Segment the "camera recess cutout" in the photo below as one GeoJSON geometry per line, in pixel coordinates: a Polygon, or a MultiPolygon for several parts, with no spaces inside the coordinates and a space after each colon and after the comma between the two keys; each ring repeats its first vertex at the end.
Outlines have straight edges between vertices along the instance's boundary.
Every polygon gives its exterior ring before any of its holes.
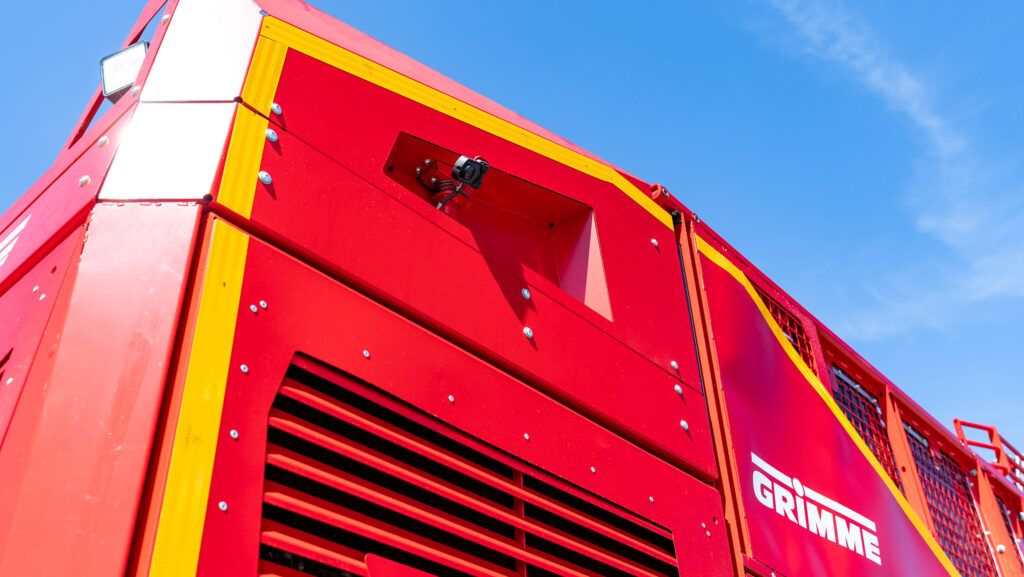
{"type": "MultiPolygon", "coordinates": [[[[388,176],[468,229],[474,238],[480,251],[487,259],[515,270],[515,266],[523,266],[543,276],[567,293],[607,319],[613,320],[594,212],[589,206],[529,182],[491,166],[477,188],[452,196],[458,185],[451,172],[462,155],[401,132],[383,168],[388,176]]],[[[470,156],[476,151],[461,151],[470,156]]]]}

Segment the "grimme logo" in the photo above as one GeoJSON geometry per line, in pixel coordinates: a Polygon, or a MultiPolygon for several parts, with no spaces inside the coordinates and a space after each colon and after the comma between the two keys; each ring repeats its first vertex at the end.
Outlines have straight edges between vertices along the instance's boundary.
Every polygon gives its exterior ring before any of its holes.
{"type": "Polygon", "coordinates": [[[760,503],[796,524],[821,537],[848,549],[882,566],[875,522],[824,496],[774,468],[755,454],[751,453],[752,462],[758,468],[753,471],[753,485],[755,496],[760,503]]]}

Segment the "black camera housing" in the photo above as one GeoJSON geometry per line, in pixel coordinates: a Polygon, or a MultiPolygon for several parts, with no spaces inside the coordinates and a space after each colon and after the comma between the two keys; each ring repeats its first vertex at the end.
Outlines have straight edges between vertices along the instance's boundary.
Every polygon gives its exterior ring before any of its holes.
{"type": "Polygon", "coordinates": [[[453,166],[452,173],[452,177],[460,183],[475,189],[479,188],[485,175],[490,167],[484,159],[472,159],[466,156],[460,156],[453,166]]]}

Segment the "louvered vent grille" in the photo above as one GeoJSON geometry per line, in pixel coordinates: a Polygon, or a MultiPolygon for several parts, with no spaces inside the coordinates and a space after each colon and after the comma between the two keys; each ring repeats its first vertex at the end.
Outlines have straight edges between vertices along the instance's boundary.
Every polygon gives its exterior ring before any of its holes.
{"type": "Polygon", "coordinates": [[[832,373],[834,385],[833,394],[837,402],[875,456],[900,490],[904,491],[898,471],[895,465],[891,447],[882,418],[882,411],[876,398],[869,393],[857,382],[836,365],[832,365],[832,373]]]}
{"type": "Polygon", "coordinates": [[[932,450],[924,437],[909,425],[904,425],[935,527],[937,540],[963,577],[994,577],[996,574],[989,550],[983,539],[980,524],[964,474],[953,459],[940,450],[932,450]]]}
{"type": "Polygon", "coordinates": [[[802,322],[759,286],[753,285],[772,316],[794,348],[808,367],[816,374],[817,373],[810,341],[803,327],[802,322]]]}
{"type": "Polygon", "coordinates": [[[336,577],[367,574],[363,557],[372,553],[437,576],[648,576],[679,575],[671,535],[666,529],[506,457],[359,383],[339,377],[335,383],[292,366],[273,405],[269,423],[261,554],[261,575],[336,577]]]}

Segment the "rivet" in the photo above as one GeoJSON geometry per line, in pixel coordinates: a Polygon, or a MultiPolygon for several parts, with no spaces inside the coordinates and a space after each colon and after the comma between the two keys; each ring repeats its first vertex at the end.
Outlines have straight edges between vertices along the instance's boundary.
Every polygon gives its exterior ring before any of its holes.
{"type": "Polygon", "coordinates": [[[228,508],[228,504],[224,501],[220,501],[218,505],[218,508],[223,512],[227,512],[228,508]]]}
{"type": "Polygon", "coordinates": [[[251,304],[250,309],[253,313],[257,313],[259,309],[258,308],[256,305],[252,305],[251,304]]]}
{"type": "Polygon", "coordinates": [[[711,535],[710,531],[706,531],[706,536],[708,537],[712,536],[711,535]]]}
{"type": "Polygon", "coordinates": [[[271,128],[267,128],[265,131],[265,135],[267,139],[271,142],[278,142],[278,134],[271,128]]]}
{"type": "Polygon", "coordinates": [[[529,441],[530,437],[528,433],[524,433],[524,435],[523,435],[525,440],[529,441]]]}
{"type": "Polygon", "coordinates": [[[235,440],[239,439],[239,435],[240,436],[238,431],[234,429],[231,429],[229,433],[230,437],[235,440]]]}
{"type": "Polygon", "coordinates": [[[90,183],[90,179],[89,175],[84,175],[80,178],[79,183],[80,188],[81,187],[85,187],[90,183]]]}
{"type": "Polygon", "coordinates": [[[678,395],[682,395],[683,391],[683,389],[680,384],[676,384],[675,386],[674,384],[674,390],[678,395]]]}
{"type": "Polygon", "coordinates": [[[656,249],[659,245],[657,239],[652,238],[651,241],[651,243],[656,249]]]}
{"type": "Polygon", "coordinates": [[[259,171],[258,176],[259,180],[264,184],[268,186],[272,184],[272,180],[271,176],[268,172],[264,171],[259,171]]]}
{"type": "Polygon", "coordinates": [[[161,19],[161,23],[165,23],[171,18],[170,14],[164,14],[161,19]]]}
{"type": "MultiPolygon", "coordinates": [[[[693,214],[692,216],[694,222],[699,223],[700,221],[700,219],[698,215],[697,214],[693,214]]],[[[772,577],[775,577],[774,573],[773,572],[772,577]]]]}
{"type": "Polygon", "coordinates": [[[105,135],[99,138],[97,142],[97,146],[99,147],[103,147],[107,144],[109,140],[107,136],[105,135]]]}
{"type": "Polygon", "coordinates": [[[531,292],[526,288],[521,289],[521,294],[524,299],[529,300],[531,299],[531,292]]]}
{"type": "Polygon", "coordinates": [[[533,330],[529,327],[524,327],[523,330],[523,334],[529,339],[533,339],[534,335],[534,334],[533,330]]]}
{"type": "Polygon", "coordinates": [[[591,465],[590,470],[592,474],[596,474],[596,467],[592,466],[591,465]]]}
{"type": "Polygon", "coordinates": [[[438,181],[437,177],[431,177],[430,182],[431,185],[435,185],[438,181]]]}
{"type": "Polygon", "coordinates": [[[701,522],[701,527],[706,529],[707,528],[706,523],[701,522]]]}
{"type": "Polygon", "coordinates": [[[431,164],[432,160],[428,158],[423,161],[423,165],[425,166],[429,166],[431,164]]]}
{"type": "Polygon", "coordinates": [[[422,173],[422,167],[416,167],[415,170],[415,174],[419,175],[420,174],[422,173]]]}
{"type": "Polygon", "coordinates": [[[654,502],[654,498],[655,497],[651,496],[650,495],[649,500],[652,504],[654,502]]]}
{"type": "Polygon", "coordinates": [[[39,286],[37,285],[33,287],[32,292],[34,293],[38,291],[39,290],[39,286]]]}
{"type": "Polygon", "coordinates": [[[271,112],[276,115],[278,115],[282,114],[282,109],[280,105],[275,102],[271,104],[271,112]]]}
{"type": "Polygon", "coordinates": [[[243,372],[243,374],[248,374],[249,372],[249,368],[247,365],[243,364],[240,367],[241,372],[243,372]]]}
{"type": "Polygon", "coordinates": [[[450,403],[454,403],[455,401],[455,399],[453,395],[449,395],[448,398],[448,399],[450,403]]]}
{"type": "Polygon", "coordinates": [[[996,551],[1001,554],[1005,553],[1006,549],[1004,545],[1000,544],[999,543],[996,547],[996,551]]]}
{"type": "Polygon", "coordinates": [[[39,298],[40,301],[44,300],[46,296],[45,294],[41,294],[39,298]]]}
{"type": "Polygon", "coordinates": [[[12,377],[11,377],[6,380],[5,384],[8,385],[12,384],[14,382],[14,378],[12,377]]]}
{"type": "Polygon", "coordinates": [[[978,471],[975,469],[973,469],[969,471],[970,476],[975,477],[978,475],[978,471]]]}
{"type": "Polygon", "coordinates": [[[680,420],[680,425],[684,431],[688,431],[689,427],[688,422],[685,420],[680,420]]]}
{"type": "Polygon", "coordinates": [[[363,350],[363,353],[362,353],[365,358],[370,358],[370,352],[367,350],[363,350]]]}
{"type": "Polygon", "coordinates": [[[134,97],[135,96],[139,93],[140,89],[140,86],[137,85],[133,87],[131,91],[131,95],[134,97]]]}
{"type": "Polygon", "coordinates": [[[670,365],[674,371],[679,369],[679,366],[677,362],[673,360],[673,361],[670,362],[670,365]]]}
{"type": "Polygon", "coordinates": [[[268,307],[268,305],[266,301],[265,300],[261,300],[259,303],[259,305],[262,309],[266,310],[268,307]]]}

